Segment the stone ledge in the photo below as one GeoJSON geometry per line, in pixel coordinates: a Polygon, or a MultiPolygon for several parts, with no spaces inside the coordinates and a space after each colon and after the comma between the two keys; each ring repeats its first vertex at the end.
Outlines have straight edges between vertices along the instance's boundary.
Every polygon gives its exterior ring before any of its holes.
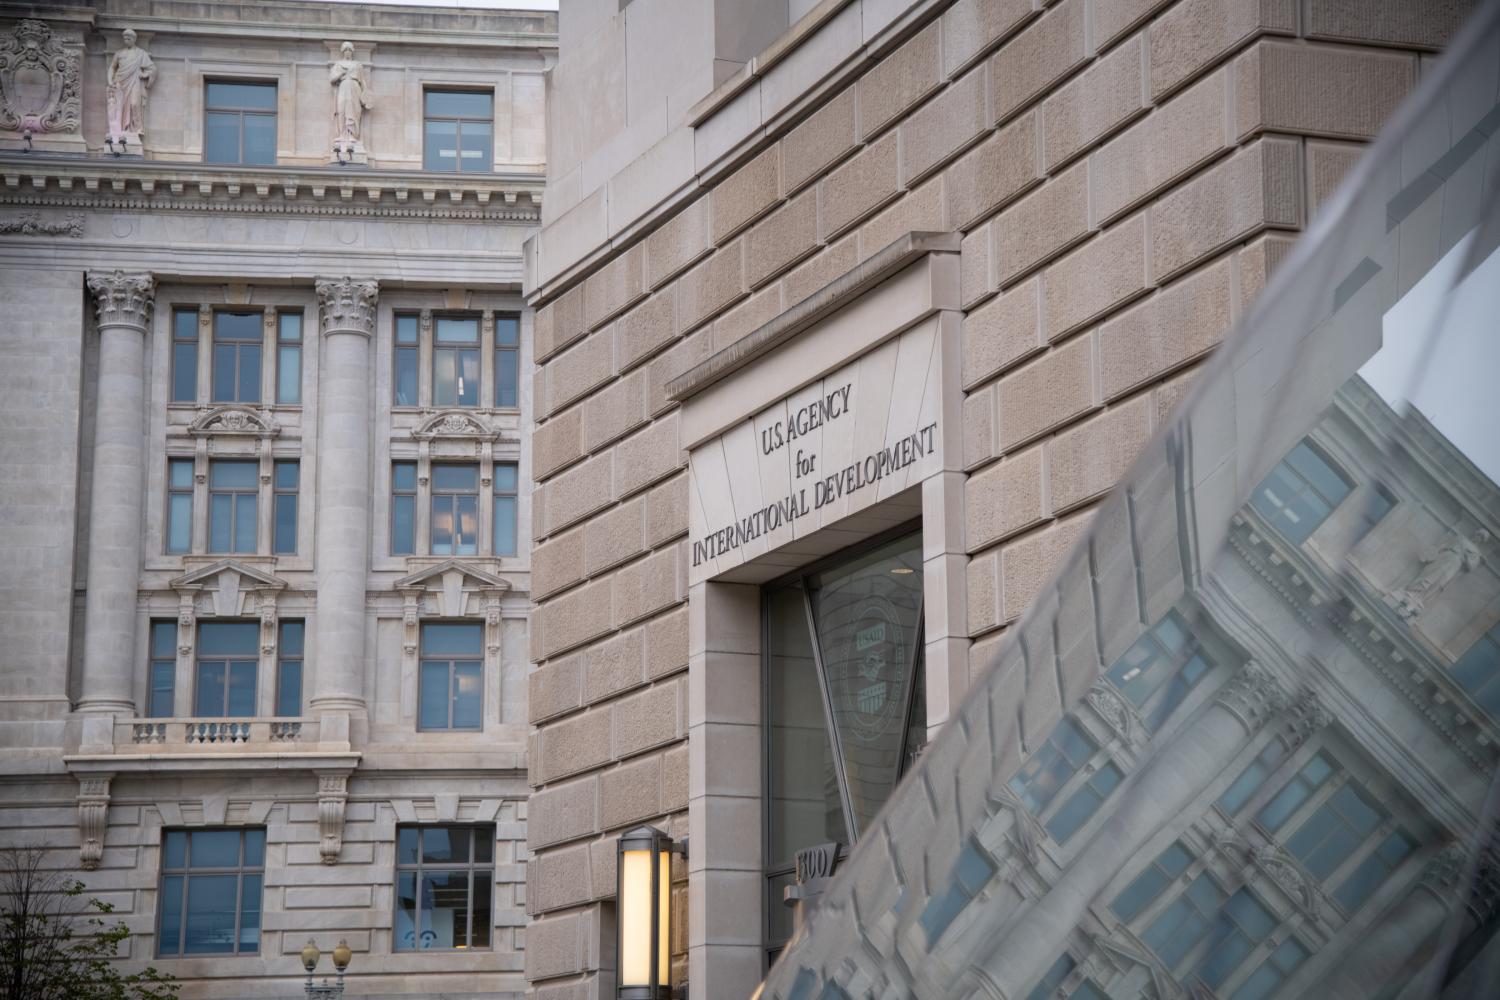
{"type": "Polygon", "coordinates": [[[959,253],[961,234],[913,231],[902,236],[868,259],[842,274],[794,306],[712,355],[704,361],[668,382],[667,393],[670,399],[680,402],[728,376],[871,289],[919,258],[931,253],[959,253]]]}

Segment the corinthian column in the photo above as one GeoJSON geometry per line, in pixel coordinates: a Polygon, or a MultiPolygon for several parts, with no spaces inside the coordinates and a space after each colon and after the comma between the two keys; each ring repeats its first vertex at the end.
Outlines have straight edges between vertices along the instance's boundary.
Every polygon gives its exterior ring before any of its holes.
{"type": "Polygon", "coordinates": [[[311,707],[316,711],[364,711],[364,647],[369,538],[370,451],[369,344],[374,329],[378,288],[376,281],[347,278],[317,280],[316,285],[323,342],[320,363],[316,549],[317,588],[315,681],[311,707]]]}
{"type": "Polygon", "coordinates": [[[100,340],[91,485],[83,675],[79,712],[134,714],[131,679],[134,665],[136,598],[141,558],[143,466],[145,457],[144,382],[145,335],[152,315],[154,280],[149,273],[125,273],[89,272],[86,283],[94,298],[100,340]]]}
{"type": "Polygon", "coordinates": [[[1087,907],[1165,821],[1180,814],[1230,762],[1247,739],[1287,705],[1287,697],[1270,673],[1252,660],[1221,688],[1212,705],[1145,764],[1133,781],[1125,783],[1103,807],[1109,816],[1075,861],[1044,896],[1011,923],[1012,928],[983,965],[1010,996],[1019,996],[1024,987],[1039,978],[1056,956],[1056,942],[1064,940],[1083,917],[1087,907]]]}

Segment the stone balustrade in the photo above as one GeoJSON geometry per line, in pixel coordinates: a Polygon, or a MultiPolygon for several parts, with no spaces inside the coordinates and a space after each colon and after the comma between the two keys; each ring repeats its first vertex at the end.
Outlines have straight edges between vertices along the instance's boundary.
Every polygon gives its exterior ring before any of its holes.
{"type": "Polygon", "coordinates": [[[320,722],[317,718],[175,719],[154,719],[146,720],[122,718],[115,722],[113,745],[116,753],[180,753],[197,751],[216,752],[240,748],[253,752],[274,751],[279,748],[298,750],[311,748],[319,742],[320,722]]]}

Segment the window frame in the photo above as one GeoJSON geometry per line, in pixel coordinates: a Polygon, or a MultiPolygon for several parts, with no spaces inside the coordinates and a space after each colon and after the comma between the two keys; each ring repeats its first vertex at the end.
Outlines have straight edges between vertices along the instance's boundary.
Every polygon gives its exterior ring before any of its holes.
{"type": "Polygon", "coordinates": [[[259,623],[246,619],[226,618],[197,621],[193,651],[193,684],[192,717],[199,719],[246,720],[258,717],[260,674],[259,623]],[[209,654],[207,662],[224,664],[223,696],[223,710],[220,714],[201,711],[202,673],[205,656],[203,650],[203,630],[206,626],[236,624],[250,627],[253,639],[249,654],[209,654]],[[233,672],[233,664],[249,662],[253,669],[250,687],[252,701],[251,711],[243,715],[229,714],[233,672]]]}
{"type": "Polygon", "coordinates": [[[305,318],[303,309],[276,309],[275,316],[276,325],[275,348],[275,371],[274,406],[300,406],[302,402],[302,380],[304,368],[305,318]],[[290,353],[296,357],[296,370],[295,377],[290,384],[294,390],[294,398],[283,398],[283,384],[286,374],[286,357],[290,353]],[[296,319],[295,336],[287,336],[288,319],[296,319]]]}
{"type": "MultiPolygon", "coordinates": [[[[496,828],[493,824],[475,823],[404,823],[397,825],[395,837],[395,861],[393,865],[392,946],[394,952],[431,953],[448,953],[468,951],[493,951],[495,931],[494,925],[497,864],[496,828]],[[412,872],[419,895],[423,871],[450,871],[463,870],[468,876],[465,945],[442,948],[424,948],[417,945],[405,946],[400,942],[395,920],[401,912],[401,875],[412,872]],[[436,829],[466,829],[468,833],[468,862],[423,862],[423,840],[426,831],[436,829]],[[473,944],[476,894],[474,888],[475,874],[484,872],[489,873],[491,926],[487,928],[487,943],[479,947],[473,944]],[[403,831],[416,831],[415,862],[401,861],[401,839],[403,831]],[[490,862],[476,861],[477,847],[483,834],[488,835],[490,862]]],[[[419,901],[414,922],[414,938],[419,942],[422,932],[422,908],[419,901]]]]}
{"type": "Polygon", "coordinates": [[[393,459],[390,464],[390,480],[391,497],[388,546],[390,556],[394,558],[404,558],[416,555],[418,532],[418,515],[421,489],[420,484],[419,462],[415,459],[393,459]],[[405,551],[398,551],[397,508],[399,499],[408,499],[410,503],[410,533],[406,540],[405,551]],[[409,489],[397,487],[397,467],[410,468],[411,484],[409,489]]]}
{"type": "Polygon", "coordinates": [[[213,826],[209,827],[166,827],[162,829],[158,850],[159,867],[157,880],[158,902],[155,919],[156,957],[160,959],[194,959],[212,957],[258,956],[264,953],[260,939],[264,934],[264,893],[266,868],[267,828],[263,826],[213,826]],[[236,875],[234,945],[230,951],[186,952],[186,937],[191,918],[188,908],[190,881],[194,874],[210,876],[232,874],[236,875]],[[238,832],[238,862],[234,867],[209,866],[194,868],[191,854],[193,833],[232,831],[238,832]],[[182,879],[180,918],[181,923],[176,952],[163,951],[162,923],[166,912],[167,878],[178,877],[182,879]],[[255,950],[251,951],[241,948],[244,914],[245,892],[245,876],[260,877],[260,898],[257,910],[259,917],[255,950]],[[184,835],[184,860],[181,868],[169,867],[167,859],[168,837],[179,833],[184,835]],[[261,835],[261,864],[253,865],[246,864],[246,835],[255,831],[261,835]]]}
{"type": "Polygon", "coordinates": [[[392,373],[391,404],[393,408],[404,408],[419,409],[422,404],[422,331],[421,315],[418,310],[393,310],[392,319],[392,373]],[[399,398],[401,364],[404,352],[409,352],[412,366],[412,401],[402,402],[399,398]],[[402,343],[402,323],[407,320],[411,322],[414,339],[409,343],[402,343]]]}
{"type": "Polygon", "coordinates": [[[260,517],[259,498],[260,491],[259,476],[259,462],[256,458],[226,457],[210,459],[207,479],[208,553],[228,555],[253,555],[259,552],[260,517]],[[250,487],[215,488],[213,472],[216,466],[227,463],[255,467],[255,483],[250,487]],[[226,495],[231,497],[229,524],[230,540],[228,549],[214,548],[214,505],[213,500],[216,495],[226,495]],[[236,547],[236,531],[239,520],[239,505],[243,497],[248,497],[255,506],[255,538],[248,549],[236,547]]]}
{"type": "Polygon", "coordinates": [[[493,461],[491,476],[492,494],[491,509],[491,554],[498,558],[516,558],[519,554],[519,461],[493,461]],[[499,543],[502,520],[507,525],[511,542],[508,551],[502,551],[499,543]],[[507,488],[501,489],[501,469],[509,470],[510,484],[507,488]],[[503,520],[500,509],[505,502],[509,504],[509,513],[503,520]]]}
{"type": "Polygon", "coordinates": [[[221,76],[204,76],[202,80],[203,112],[201,122],[202,134],[202,162],[214,164],[260,167],[277,165],[279,148],[279,114],[280,80],[276,78],[221,76]],[[232,161],[210,160],[208,154],[208,139],[209,117],[211,113],[236,113],[239,118],[237,131],[238,141],[238,158],[232,161]],[[269,112],[264,109],[233,106],[216,106],[210,103],[210,87],[215,84],[225,84],[269,87],[273,96],[273,107],[269,112]],[[245,114],[271,118],[273,125],[273,147],[271,160],[266,163],[250,163],[245,160],[245,114]]]}
{"type": "Polygon", "coordinates": [[[301,479],[299,458],[277,458],[272,461],[271,555],[297,555],[299,535],[299,509],[301,479]],[[281,514],[284,506],[290,506],[291,527],[291,547],[282,549],[280,536],[281,514]],[[288,468],[293,469],[294,484],[289,487],[283,485],[281,471],[288,468]]]}
{"type": "Polygon", "coordinates": [[[420,622],[418,628],[416,715],[416,732],[467,733],[482,733],[485,729],[485,689],[487,677],[483,621],[471,619],[433,619],[420,622]],[[427,663],[446,664],[447,682],[445,704],[446,726],[429,726],[423,722],[423,674],[427,663]],[[478,637],[477,652],[470,654],[451,654],[429,655],[427,649],[427,628],[434,625],[458,625],[472,628],[478,637]],[[459,664],[477,663],[478,688],[476,714],[478,721],[475,726],[459,726],[454,724],[459,664]]]}
{"type": "Polygon", "coordinates": [[[475,557],[480,555],[480,540],[482,533],[482,514],[480,502],[483,492],[481,463],[475,462],[443,462],[431,462],[428,479],[428,554],[435,556],[458,557],[468,556],[475,557]],[[475,532],[471,551],[460,551],[459,514],[458,500],[463,497],[472,497],[474,501],[475,532]],[[437,487],[437,470],[442,468],[457,468],[472,469],[474,474],[474,492],[437,487]],[[453,517],[453,539],[447,551],[439,551],[434,541],[437,524],[438,503],[440,497],[448,499],[453,517]]]}
{"type": "MultiPolygon", "coordinates": [[[[463,311],[446,311],[431,313],[428,391],[433,409],[479,409],[484,407],[484,379],[483,375],[484,345],[484,318],[482,313],[463,311]],[[440,402],[438,399],[439,355],[454,355],[454,402],[440,402]],[[439,341],[439,329],[443,321],[470,321],[475,325],[473,342],[439,341]],[[463,402],[462,397],[459,358],[465,352],[472,352],[476,374],[476,383],[473,393],[473,402],[463,402]]],[[[419,357],[420,353],[421,324],[419,319],[419,357]]]]}
{"type": "Polygon", "coordinates": [[[194,520],[193,511],[197,486],[196,465],[194,457],[167,454],[162,546],[164,554],[170,556],[190,555],[193,551],[194,520]],[[172,546],[174,497],[187,497],[186,524],[187,543],[185,547],[179,549],[172,546]],[[188,485],[184,487],[173,485],[173,466],[188,469],[188,485]]]}
{"type": "Polygon", "coordinates": [[[196,306],[190,308],[175,305],[172,310],[169,343],[169,387],[168,398],[170,403],[197,404],[199,397],[198,363],[201,350],[201,333],[199,328],[200,308],[196,306]],[[178,379],[186,373],[190,382],[191,392],[188,396],[179,396],[177,392],[178,379]],[[179,347],[191,348],[191,366],[186,368],[179,362],[179,347]],[[190,337],[182,334],[182,320],[186,316],[192,331],[190,337]]]}
{"type": "Polygon", "coordinates": [[[493,311],[492,316],[493,344],[492,389],[491,398],[496,409],[518,410],[520,406],[520,369],[521,317],[519,313],[493,311]],[[502,342],[501,331],[502,323],[513,324],[514,338],[512,342],[502,342]],[[508,384],[502,382],[501,373],[506,356],[510,359],[510,367],[513,377],[508,384]],[[503,389],[509,389],[514,401],[507,403],[502,400],[503,389]]]}
{"type": "Polygon", "coordinates": [[[424,172],[438,172],[448,174],[494,173],[495,169],[495,87],[434,84],[423,84],[421,93],[422,105],[422,159],[424,172]],[[427,101],[430,94],[480,94],[488,97],[490,102],[490,112],[488,119],[450,115],[430,115],[427,109],[427,101]],[[451,121],[455,123],[455,167],[451,170],[428,166],[428,123],[434,121],[451,121]],[[465,121],[475,123],[486,122],[489,126],[490,138],[488,162],[482,169],[464,170],[462,166],[463,137],[463,125],[465,121]]]}
{"type": "MultiPolygon", "coordinates": [[[[1299,547],[1307,543],[1328,520],[1355,492],[1357,483],[1345,470],[1342,464],[1334,459],[1326,448],[1317,443],[1310,434],[1299,439],[1255,485],[1247,505],[1274,531],[1292,545],[1299,547]],[[1311,490],[1328,508],[1327,513],[1297,538],[1288,533],[1282,518],[1267,514],[1260,506],[1261,496],[1270,480],[1283,468],[1302,483],[1294,497],[1311,490]],[[1344,493],[1336,499],[1327,498],[1314,482],[1291,464],[1292,455],[1301,447],[1306,447],[1310,453],[1328,469],[1344,486],[1344,493]]],[[[1285,512],[1291,497],[1276,504],[1278,514],[1285,512]]]]}
{"type": "Polygon", "coordinates": [[[273,710],[276,718],[302,718],[306,682],[305,665],[306,627],[305,619],[278,619],[273,710]],[[283,703],[287,695],[287,670],[293,663],[297,668],[297,682],[296,686],[297,708],[296,712],[285,712],[283,703]],[[300,630],[296,650],[289,651],[288,632],[294,628],[300,630]]]}
{"type": "Polygon", "coordinates": [[[1197,687],[1218,667],[1219,661],[1181,613],[1172,609],[1144,632],[1103,672],[1104,678],[1121,697],[1133,706],[1146,729],[1153,735],[1160,732],[1197,687]],[[1154,646],[1155,654],[1143,665],[1132,664],[1139,675],[1160,663],[1168,667],[1157,683],[1137,702],[1127,686],[1134,677],[1116,678],[1116,671],[1127,663],[1125,659],[1144,644],[1154,646]],[[1182,648],[1175,651],[1162,637],[1162,630],[1169,625],[1178,629],[1184,637],[1182,648]],[[1195,677],[1186,678],[1186,669],[1196,660],[1201,661],[1201,668],[1195,677]]]}
{"type": "Polygon", "coordinates": [[[178,625],[176,619],[152,619],[148,626],[147,666],[145,710],[143,718],[175,718],[176,673],[177,661],[177,633],[178,625]],[[166,712],[157,711],[156,701],[158,668],[165,668],[165,673],[171,684],[165,687],[166,702],[166,712]],[[158,639],[163,636],[167,639],[165,652],[158,646],[158,639]]]}
{"type": "Polygon", "coordinates": [[[210,353],[209,404],[217,406],[259,406],[263,404],[262,382],[265,371],[265,353],[264,310],[225,308],[213,310],[210,329],[210,353]],[[219,377],[220,320],[222,316],[254,317],[258,336],[254,338],[224,338],[223,346],[233,346],[234,363],[234,398],[218,398],[217,393],[219,377]],[[243,380],[243,355],[246,347],[254,347],[259,357],[253,383],[255,394],[253,399],[239,398],[243,380]]]}

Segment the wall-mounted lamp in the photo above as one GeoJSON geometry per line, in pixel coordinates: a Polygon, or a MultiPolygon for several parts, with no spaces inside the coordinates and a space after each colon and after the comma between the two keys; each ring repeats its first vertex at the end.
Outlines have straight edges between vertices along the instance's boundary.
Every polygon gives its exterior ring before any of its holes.
{"type": "Polygon", "coordinates": [[[331,957],[337,976],[336,984],[329,984],[325,978],[322,984],[314,984],[313,979],[314,971],[321,957],[321,952],[311,937],[299,954],[307,976],[304,989],[308,998],[342,998],[345,987],[345,973],[352,959],[352,951],[345,940],[341,939],[333,951],[331,957]]]}
{"type": "Polygon", "coordinates": [[[33,150],[33,134],[31,129],[28,127],[24,129],[23,136],[25,147],[23,151],[28,153],[33,150]]]}
{"type": "Polygon", "coordinates": [[[670,896],[671,857],[675,852],[687,856],[687,842],[675,843],[668,835],[651,826],[639,826],[621,835],[618,841],[617,890],[617,1000],[670,1000],[670,949],[671,913],[670,896]]]}

